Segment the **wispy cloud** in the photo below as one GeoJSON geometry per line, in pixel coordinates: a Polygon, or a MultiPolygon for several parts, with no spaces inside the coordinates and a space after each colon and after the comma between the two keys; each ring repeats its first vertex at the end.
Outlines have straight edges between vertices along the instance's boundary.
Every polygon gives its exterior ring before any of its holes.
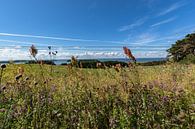
{"type": "Polygon", "coordinates": [[[73,38],[67,38],[57,37],[43,36],[33,35],[19,34],[5,33],[0,33],[0,36],[4,36],[19,37],[30,38],[45,39],[59,40],[62,41],[68,41],[83,42],[96,42],[107,43],[122,44],[124,43],[120,41],[112,41],[98,40],[85,39],[73,38]]]}
{"type": "Polygon", "coordinates": [[[119,30],[120,32],[130,30],[136,28],[134,27],[138,27],[142,25],[147,21],[148,17],[144,17],[144,18],[139,19],[135,22],[129,25],[126,25],[119,28],[119,30]]]}
{"type": "Polygon", "coordinates": [[[127,44],[134,45],[138,47],[147,47],[145,46],[151,47],[155,47],[153,46],[160,47],[166,46],[170,47],[171,43],[173,43],[179,39],[180,39],[184,36],[183,35],[177,34],[173,33],[175,34],[163,35],[163,36],[159,34],[156,32],[149,32],[151,31],[143,33],[142,33],[138,35],[130,35],[124,42],[127,44]]]}
{"type": "Polygon", "coordinates": [[[126,43],[130,43],[132,45],[143,46],[147,44],[148,43],[154,42],[157,38],[157,35],[149,32],[144,32],[146,33],[142,33],[138,35],[129,35],[129,36],[125,41],[126,43]]]}
{"type": "Polygon", "coordinates": [[[160,12],[157,16],[162,16],[174,11],[178,9],[179,8],[180,8],[185,5],[186,5],[186,2],[182,1],[180,1],[178,2],[171,5],[171,6],[160,12]]]}
{"type": "Polygon", "coordinates": [[[160,26],[160,25],[168,23],[173,21],[178,17],[173,17],[168,19],[167,19],[159,22],[152,25],[150,26],[153,27],[160,26]]]}
{"type": "Polygon", "coordinates": [[[185,35],[182,33],[194,33],[195,31],[195,25],[194,24],[192,25],[188,25],[178,28],[173,31],[173,33],[177,34],[181,34],[185,35]]]}
{"type": "Polygon", "coordinates": [[[27,45],[31,45],[36,43],[33,42],[27,42],[23,41],[11,40],[0,39],[0,42],[15,43],[27,45]]]}
{"type": "Polygon", "coordinates": [[[156,5],[156,3],[160,2],[158,1],[160,0],[142,0],[147,7],[152,8],[156,5]]]}

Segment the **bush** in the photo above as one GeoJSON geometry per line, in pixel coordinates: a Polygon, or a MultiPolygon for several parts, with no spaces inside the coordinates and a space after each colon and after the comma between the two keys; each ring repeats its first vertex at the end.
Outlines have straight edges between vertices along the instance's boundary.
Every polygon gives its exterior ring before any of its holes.
{"type": "Polygon", "coordinates": [[[195,55],[191,54],[188,54],[190,55],[187,55],[184,59],[180,61],[180,63],[187,64],[191,64],[191,63],[195,64],[195,55]]]}
{"type": "Polygon", "coordinates": [[[154,61],[150,62],[138,63],[138,65],[145,66],[150,66],[161,65],[166,64],[167,61],[163,60],[165,61],[154,61]]]}
{"type": "Polygon", "coordinates": [[[79,67],[82,68],[98,68],[96,67],[97,63],[102,63],[98,60],[79,60],[78,63],[79,67]]]}
{"type": "Polygon", "coordinates": [[[56,65],[54,62],[54,61],[45,60],[41,61],[37,61],[39,62],[32,60],[30,61],[29,61],[25,64],[42,64],[40,63],[50,65],[56,65]]]}

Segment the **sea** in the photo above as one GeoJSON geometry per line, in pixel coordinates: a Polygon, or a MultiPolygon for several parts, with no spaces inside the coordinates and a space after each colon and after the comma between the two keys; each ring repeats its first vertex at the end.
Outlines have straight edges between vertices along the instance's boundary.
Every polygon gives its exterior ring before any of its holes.
{"type": "MultiPolygon", "coordinates": [[[[96,60],[98,60],[102,62],[109,61],[114,61],[125,62],[129,62],[129,59],[127,58],[99,58],[96,60]]],[[[137,62],[143,63],[145,62],[160,61],[166,60],[166,58],[137,58],[137,62]]],[[[54,60],[54,62],[56,65],[60,65],[66,63],[71,63],[69,62],[70,60],[68,59],[61,59],[57,60],[54,60]]],[[[11,62],[14,62],[12,63],[19,64],[24,64],[28,62],[28,60],[16,60],[11,62]]],[[[6,64],[10,62],[11,61],[0,61],[0,64],[6,64]]],[[[88,60],[95,60],[93,59],[87,59],[88,60]]],[[[81,60],[85,60],[85,59],[81,59],[81,60]]]]}

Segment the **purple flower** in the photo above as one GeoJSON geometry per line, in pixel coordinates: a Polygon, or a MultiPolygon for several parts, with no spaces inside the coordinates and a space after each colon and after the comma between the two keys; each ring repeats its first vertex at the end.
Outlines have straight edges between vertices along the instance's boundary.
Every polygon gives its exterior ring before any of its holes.
{"type": "Polygon", "coordinates": [[[163,96],[162,98],[163,102],[167,102],[169,98],[167,97],[169,96],[163,96]]]}

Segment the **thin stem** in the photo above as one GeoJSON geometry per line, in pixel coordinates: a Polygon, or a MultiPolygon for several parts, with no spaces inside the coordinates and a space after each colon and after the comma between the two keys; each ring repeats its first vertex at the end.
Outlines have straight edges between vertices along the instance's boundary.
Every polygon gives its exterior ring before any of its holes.
{"type": "Polygon", "coordinates": [[[1,69],[0,78],[0,89],[1,87],[2,77],[3,73],[3,69],[1,69]]]}

